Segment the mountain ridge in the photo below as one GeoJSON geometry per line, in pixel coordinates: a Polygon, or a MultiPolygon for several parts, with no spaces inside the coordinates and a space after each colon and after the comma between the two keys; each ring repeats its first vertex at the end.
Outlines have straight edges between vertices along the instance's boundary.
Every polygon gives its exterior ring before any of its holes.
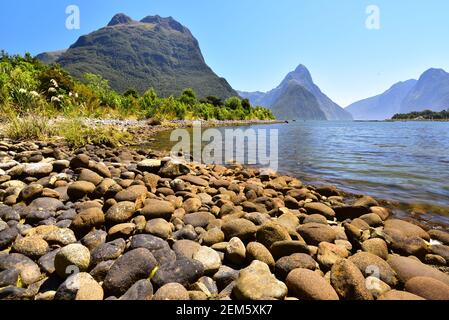
{"type": "MultiPolygon", "coordinates": [[[[299,64],[294,71],[289,72],[279,85],[275,88],[265,93],[261,92],[251,92],[237,91],[241,96],[249,99],[251,103],[261,105],[271,109],[280,116],[289,120],[289,115],[296,114],[311,114],[315,115],[309,120],[352,120],[352,116],[327,96],[321,90],[313,81],[311,73],[304,65],[299,64]],[[290,101],[282,96],[285,95],[299,99],[303,99],[303,101],[290,101]],[[296,95],[291,92],[292,89],[291,82],[298,84],[294,87],[299,91],[296,95]],[[319,111],[312,113],[310,108],[317,108],[324,113],[324,119],[319,111]],[[293,111],[287,111],[290,108],[302,108],[305,110],[293,111]],[[281,108],[279,106],[279,99],[286,105],[281,108]],[[315,98],[316,102],[310,98],[312,96],[315,98]],[[311,94],[305,93],[304,90],[311,94]],[[277,110],[274,110],[275,105],[277,110]]],[[[299,118],[302,119],[310,119],[308,118],[299,118]]]]}
{"type": "Polygon", "coordinates": [[[449,108],[449,73],[440,68],[430,68],[421,74],[418,80],[412,79],[394,84],[391,88],[381,94],[355,102],[348,106],[346,110],[350,112],[356,120],[381,120],[390,119],[394,114],[401,113],[419,112],[424,110],[441,111],[449,108]]]}

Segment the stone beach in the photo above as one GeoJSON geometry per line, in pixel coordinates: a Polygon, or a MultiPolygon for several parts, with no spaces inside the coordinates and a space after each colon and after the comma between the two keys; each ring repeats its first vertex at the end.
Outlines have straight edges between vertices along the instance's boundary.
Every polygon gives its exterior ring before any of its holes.
{"type": "Polygon", "coordinates": [[[0,143],[0,299],[19,300],[325,300],[449,300],[449,234],[447,230],[431,228],[411,219],[400,220],[369,196],[349,196],[331,186],[317,187],[305,185],[298,179],[264,170],[245,167],[235,163],[226,167],[181,161],[144,148],[113,148],[89,145],[74,151],[62,142],[16,142],[3,139],[0,143]]]}

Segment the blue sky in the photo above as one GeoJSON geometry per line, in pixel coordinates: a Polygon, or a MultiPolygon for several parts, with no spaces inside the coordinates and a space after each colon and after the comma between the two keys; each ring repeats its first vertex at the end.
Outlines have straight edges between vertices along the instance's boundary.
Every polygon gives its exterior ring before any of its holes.
{"type": "Polygon", "coordinates": [[[0,48],[10,53],[23,53],[27,51],[33,54],[65,48],[76,41],[78,37],[106,25],[115,13],[123,12],[137,20],[149,15],[172,16],[190,29],[198,40],[206,60],[216,73],[226,78],[235,89],[250,91],[260,90],[265,91],[277,86],[285,75],[301,63],[308,67],[315,81],[327,95],[343,106],[360,99],[380,93],[398,81],[417,77],[429,67],[438,67],[449,71],[449,18],[449,1],[445,0],[235,0],[129,0],[37,0],[0,1],[0,48]],[[81,30],[66,30],[66,7],[73,4],[78,5],[81,12],[81,30]],[[380,10],[380,30],[370,30],[365,27],[367,5],[377,5],[380,10]]]}

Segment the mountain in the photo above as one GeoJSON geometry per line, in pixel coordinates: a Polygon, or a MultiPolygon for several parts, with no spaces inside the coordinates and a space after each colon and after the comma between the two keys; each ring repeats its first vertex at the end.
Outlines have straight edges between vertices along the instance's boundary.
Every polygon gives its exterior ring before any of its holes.
{"type": "Polygon", "coordinates": [[[422,111],[428,109],[435,111],[441,111],[449,108],[449,73],[448,73],[441,69],[429,69],[421,75],[417,83],[405,98],[401,106],[400,113],[407,113],[415,111],[422,111]]]}
{"type": "Polygon", "coordinates": [[[400,112],[401,106],[405,98],[410,92],[417,82],[416,80],[410,80],[403,82],[399,82],[383,93],[379,95],[356,102],[347,107],[346,110],[351,113],[356,120],[381,120],[390,119],[395,114],[400,112]]]}
{"type": "Polygon", "coordinates": [[[66,51],[67,50],[61,50],[59,51],[58,51],[42,53],[36,56],[36,58],[43,62],[45,64],[52,64],[56,62],[66,51]]]}
{"type": "Polygon", "coordinates": [[[265,106],[273,110],[276,116],[281,119],[327,120],[352,120],[352,116],[346,111],[335,103],[321,91],[319,87],[314,83],[311,74],[305,66],[299,65],[296,69],[287,75],[278,87],[266,93],[258,92],[247,92],[239,91],[240,96],[249,99],[252,104],[265,106]]]}
{"type": "Polygon", "coordinates": [[[57,62],[77,78],[82,78],[84,73],[93,73],[101,75],[110,82],[111,87],[121,93],[132,87],[142,93],[150,87],[154,87],[160,96],[179,95],[182,90],[189,87],[193,88],[201,98],[211,95],[223,98],[238,95],[224,78],[218,77],[205,62],[198,42],[187,28],[171,17],[149,16],[139,21],[135,21],[131,18],[123,14],[116,14],[107,26],[91,33],[80,37],[68,50],[62,53],[54,60],[49,59],[51,53],[42,54],[38,56],[44,61],[57,62]]]}
{"type": "Polygon", "coordinates": [[[426,110],[441,111],[449,108],[449,74],[441,69],[429,69],[422,74],[418,80],[410,80],[398,83],[385,92],[377,96],[362,100],[352,104],[345,109],[353,115],[356,120],[382,120],[389,119],[394,115],[398,113],[404,113],[417,112],[426,110]]]}

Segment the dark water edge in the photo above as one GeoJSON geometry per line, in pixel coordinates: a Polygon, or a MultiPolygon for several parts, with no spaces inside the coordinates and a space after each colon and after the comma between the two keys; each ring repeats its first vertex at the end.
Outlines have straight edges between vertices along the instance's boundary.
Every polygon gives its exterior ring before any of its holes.
{"type": "MultiPolygon", "coordinates": [[[[217,128],[221,131],[228,129],[276,129],[279,134],[279,173],[295,177],[312,186],[326,185],[334,185],[346,193],[356,195],[370,195],[392,210],[394,215],[404,218],[412,217],[433,226],[449,227],[449,123],[445,122],[355,122],[298,121],[287,124],[255,125],[243,127],[235,127],[217,128]]],[[[175,143],[170,140],[171,131],[165,131],[157,134],[148,145],[151,149],[168,152],[175,143]]],[[[249,151],[241,146],[234,150],[235,154],[249,151]]],[[[191,134],[193,129],[188,129],[191,134]]]]}

